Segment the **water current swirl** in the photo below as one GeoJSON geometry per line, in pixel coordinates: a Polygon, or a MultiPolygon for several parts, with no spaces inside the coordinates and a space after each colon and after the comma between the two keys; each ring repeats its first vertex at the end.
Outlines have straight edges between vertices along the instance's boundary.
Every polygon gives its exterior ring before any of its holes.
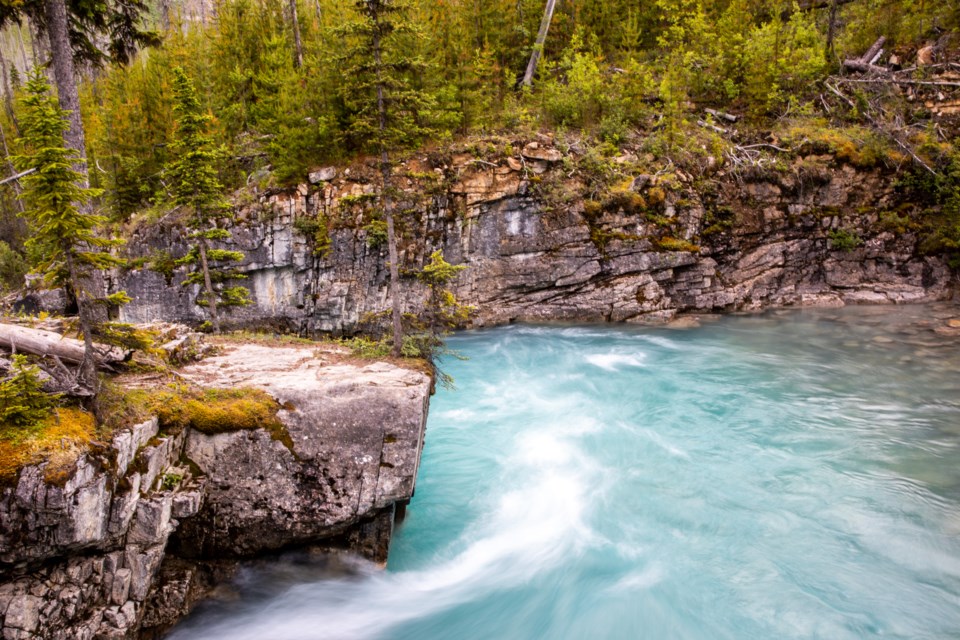
{"type": "Polygon", "coordinates": [[[960,638],[960,344],[931,332],[930,308],[777,312],[721,319],[683,332],[664,328],[516,326],[458,334],[450,345],[470,359],[446,361],[458,389],[435,395],[416,495],[394,541],[388,570],[382,573],[356,560],[292,554],[246,568],[231,588],[235,598],[212,599],[171,634],[172,639],[455,639],[810,638],[960,638]]]}

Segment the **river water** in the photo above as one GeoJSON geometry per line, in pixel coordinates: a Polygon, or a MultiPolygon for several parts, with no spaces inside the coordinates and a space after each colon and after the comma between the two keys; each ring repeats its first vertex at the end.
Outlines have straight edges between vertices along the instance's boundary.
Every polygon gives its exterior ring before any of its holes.
{"type": "Polygon", "coordinates": [[[683,330],[613,326],[561,327],[516,326],[459,334],[449,344],[469,360],[447,359],[458,389],[438,392],[432,404],[417,493],[395,537],[387,572],[348,558],[294,554],[244,569],[226,597],[209,601],[171,634],[170,639],[450,639],[817,638],[960,638],[960,340],[933,333],[952,314],[942,306],[793,311],[724,318],[683,330]]]}

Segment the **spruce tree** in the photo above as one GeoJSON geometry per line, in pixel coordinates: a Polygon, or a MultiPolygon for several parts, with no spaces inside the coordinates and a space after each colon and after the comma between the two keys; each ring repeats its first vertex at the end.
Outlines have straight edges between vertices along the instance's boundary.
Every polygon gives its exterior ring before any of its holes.
{"type": "Polygon", "coordinates": [[[344,41],[345,52],[337,59],[344,80],[340,87],[341,97],[351,113],[349,136],[379,156],[381,183],[380,199],[387,227],[392,315],[393,355],[400,356],[402,345],[401,305],[399,286],[399,262],[395,223],[391,155],[420,141],[429,132],[421,115],[432,107],[430,97],[416,86],[416,77],[426,66],[411,50],[410,44],[423,38],[410,19],[410,4],[405,0],[354,0],[353,5],[355,17],[337,30],[344,41]]]}
{"type": "Polygon", "coordinates": [[[250,304],[249,291],[243,286],[225,286],[226,281],[246,277],[227,265],[243,260],[244,254],[238,251],[212,247],[210,243],[228,241],[231,237],[229,230],[216,226],[231,207],[223,195],[223,188],[218,178],[217,167],[221,154],[207,131],[213,118],[203,109],[193,84],[182,68],[174,68],[174,82],[176,126],[174,143],[171,150],[174,160],[168,165],[167,174],[172,183],[175,204],[185,208],[190,214],[189,225],[193,230],[190,236],[194,243],[189,252],[176,263],[191,266],[191,272],[183,282],[183,286],[200,285],[203,292],[197,297],[197,304],[207,309],[214,333],[220,331],[220,308],[250,304]]]}
{"type": "Polygon", "coordinates": [[[31,74],[21,101],[22,154],[13,159],[21,171],[36,170],[23,178],[25,211],[32,235],[25,245],[44,260],[36,267],[55,285],[68,287],[75,294],[81,331],[85,344],[85,353],[78,382],[87,389],[96,390],[97,384],[92,337],[95,321],[95,306],[102,302],[121,302],[127,299],[122,293],[101,300],[92,293],[90,284],[97,271],[119,265],[122,261],[110,254],[108,250],[118,242],[97,235],[95,229],[106,220],[100,216],[83,213],[83,209],[100,191],[82,186],[82,175],[76,170],[76,151],[65,147],[63,133],[69,126],[66,115],[50,92],[50,87],[42,71],[36,68],[31,74]]]}

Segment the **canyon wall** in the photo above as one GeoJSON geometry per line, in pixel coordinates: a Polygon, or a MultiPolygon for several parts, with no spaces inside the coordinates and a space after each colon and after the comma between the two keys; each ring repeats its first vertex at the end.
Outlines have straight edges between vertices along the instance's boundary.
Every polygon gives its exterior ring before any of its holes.
{"type": "MultiPolygon", "coordinates": [[[[453,288],[461,301],[476,307],[473,323],[478,326],[523,321],[590,321],[663,322],[679,313],[729,311],[774,306],[920,302],[948,297],[951,274],[943,259],[919,252],[919,234],[888,171],[855,169],[828,156],[807,156],[788,166],[716,172],[696,178],[677,169],[658,175],[627,171],[632,178],[602,194],[578,172],[567,171],[576,150],[560,151],[546,140],[525,145],[522,152],[483,161],[468,153],[439,158],[413,158],[398,169],[402,275],[405,309],[421,309],[425,292],[414,276],[433,250],[442,249],[448,262],[466,265],[453,288]]],[[[329,168],[312,175],[313,182],[288,191],[261,193],[238,207],[231,246],[247,254],[241,268],[256,304],[229,312],[232,325],[272,325],[304,334],[352,334],[388,306],[386,248],[376,225],[376,181],[369,166],[329,168]]],[[[135,300],[119,312],[125,321],[171,320],[198,323],[205,317],[195,302],[197,287],[181,287],[183,270],[150,268],[160,250],[179,257],[187,248],[186,229],[172,220],[136,231],[129,248],[143,266],[117,275],[113,287],[127,290],[135,300]]],[[[611,161],[635,167],[635,156],[611,161]]]]}

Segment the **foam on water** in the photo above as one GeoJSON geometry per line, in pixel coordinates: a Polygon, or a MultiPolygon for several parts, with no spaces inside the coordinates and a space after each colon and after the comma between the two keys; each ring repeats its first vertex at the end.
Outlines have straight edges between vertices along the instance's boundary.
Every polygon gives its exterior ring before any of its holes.
{"type": "Polygon", "coordinates": [[[623,367],[638,367],[643,366],[643,358],[642,354],[607,353],[605,354],[590,354],[585,356],[586,361],[595,366],[612,372],[616,372],[623,367]]]}
{"type": "Polygon", "coordinates": [[[447,363],[459,389],[435,396],[416,495],[395,538],[386,573],[356,562],[336,571],[298,556],[244,571],[235,586],[240,599],[209,602],[169,637],[177,639],[352,639],[809,638],[960,638],[960,387],[948,373],[960,350],[948,344],[915,359],[916,345],[874,341],[878,334],[894,336],[906,310],[870,311],[870,324],[853,310],[732,318],[690,331],[586,327],[514,327],[462,334],[451,342],[471,360],[447,363]]]}

